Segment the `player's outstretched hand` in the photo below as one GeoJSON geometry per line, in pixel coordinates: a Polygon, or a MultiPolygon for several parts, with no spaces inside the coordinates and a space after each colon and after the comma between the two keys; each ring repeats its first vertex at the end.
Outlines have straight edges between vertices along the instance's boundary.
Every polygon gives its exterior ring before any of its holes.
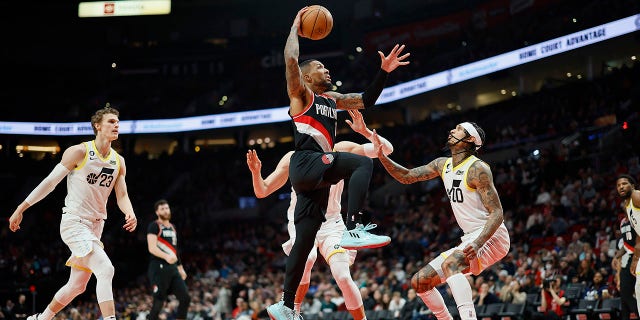
{"type": "Polygon", "coordinates": [[[410,53],[407,53],[401,56],[400,55],[404,49],[406,45],[400,45],[396,44],[392,50],[386,57],[383,52],[379,51],[378,52],[382,60],[381,64],[381,68],[387,72],[391,72],[399,66],[408,65],[411,61],[403,61],[410,56],[410,53]]]}
{"type": "Polygon", "coordinates": [[[252,149],[250,149],[247,153],[247,164],[249,168],[249,170],[253,173],[260,173],[261,171],[261,161],[258,157],[256,151],[252,149]]]}
{"type": "Polygon", "coordinates": [[[370,132],[368,128],[367,128],[362,115],[360,111],[354,109],[351,109],[347,110],[352,120],[348,119],[344,121],[351,127],[354,132],[359,133],[366,137],[367,137],[370,132]]]}

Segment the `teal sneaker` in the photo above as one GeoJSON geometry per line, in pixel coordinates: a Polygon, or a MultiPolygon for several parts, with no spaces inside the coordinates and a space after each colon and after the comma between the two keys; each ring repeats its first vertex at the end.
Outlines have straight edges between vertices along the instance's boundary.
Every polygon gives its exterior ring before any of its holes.
{"type": "Polygon", "coordinates": [[[302,316],[291,309],[284,305],[284,300],[279,302],[271,305],[266,309],[271,320],[303,320],[302,316]]]}
{"type": "Polygon", "coordinates": [[[345,230],[340,244],[343,248],[348,249],[353,249],[353,250],[369,248],[377,248],[385,246],[389,244],[391,240],[390,237],[386,236],[375,235],[367,232],[377,227],[377,225],[368,223],[366,226],[357,223],[355,228],[351,230],[345,230]]]}

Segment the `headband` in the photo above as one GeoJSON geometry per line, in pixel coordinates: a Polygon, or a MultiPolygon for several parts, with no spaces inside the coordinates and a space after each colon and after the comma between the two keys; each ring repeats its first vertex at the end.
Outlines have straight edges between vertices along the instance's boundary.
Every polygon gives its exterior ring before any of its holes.
{"type": "Polygon", "coordinates": [[[460,124],[471,136],[475,138],[475,144],[476,148],[474,149],[478,150],[483,144],[483,142],[478,132],[474,126],[470,123],[468,122],[464,122],[460,124]]]}

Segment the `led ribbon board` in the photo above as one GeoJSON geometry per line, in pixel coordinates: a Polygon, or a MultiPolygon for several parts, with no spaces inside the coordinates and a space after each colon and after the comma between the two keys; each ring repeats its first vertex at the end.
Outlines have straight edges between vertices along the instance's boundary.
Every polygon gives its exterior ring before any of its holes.
{"type": "MultiPolygon", "coordinates": [[[[381,104],[388,103],[489,74],[498,71],[534,61],[634,32],[640,30],[640,14],[632,16],[516,50],[393,86],[384,89],[376,103],[381,104]]],[[[170,133],[254,125],[288,121],[288,106],[276,108],[212,115],[171,119],[143,120],[120,121],[120,133],[125,134],[170,133]]],[[[93,131],[89,122],[65,123],[5,122],[0,122],[0,134],[65,136],[72,135],[93,135],[93,131]]]]}

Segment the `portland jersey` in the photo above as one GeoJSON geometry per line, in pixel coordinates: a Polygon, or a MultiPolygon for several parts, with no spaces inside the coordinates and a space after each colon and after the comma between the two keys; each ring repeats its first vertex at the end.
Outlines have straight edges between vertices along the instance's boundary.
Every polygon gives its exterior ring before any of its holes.
{"type": "Polygon", "coordinates": [[[295,150],[310,150],[320,152],[328,152],[332,151],[336,134],[337,112],[336,103],[334,99],[326,95],[318,95],[314,93],[314,98],[304,110],[303,112],[292,117],[294,128],[294,136],[295,150]]]}
{"type": "Polygon", "coordinates": [[[635,231],[634,231],[630,222],[627,218],[623,218],[621,222],[620,221],[621,238],[618,245],[618,248],[624,248],[627,253],[633,254],[636,241],[636,237],[637,235],[635,231]]]}
{"type": "Polygon", "coordinates": [[[627,212],[627,217],[636,233],[636,234],[640,234],[640,208],[634,206],[631,198],[630,196],[628,203],[625,208],[626,214],[627,212]]]}
{"type": "MultiPolygon", "coordinates": [[[[147,234],[153,234],[157,235],[157,247],[165,253],[173,252],[178,258],[177,264],[180,264],[179,256],[177,248],[177,234],[175,228],[171,223],[167,226],[163,224],[157,220],[156,220],[149,224],[147,231],[147,234]]],[[[151,260],[157,260],[164,263],[166,261],[152,254],[151,255],[151,260]]]]}
{"type": "MultiPolygon", "coordinates": [[[[330,219],[337,216],[341,216],[341,199],[344,186],[344,180],[340,180],[337,184],[331,185],[329,195],[329,199],[327,209],[325,216],[326,220],[332,220],[330,219]]],[[[295,192],[292,187],[290,205],[287,211],[287,217],[289,221],[294,221],[294,213],[295,209],[296,201],[297,200],[295,192]]]]}
{"type": "Polygon", "coordinates": [[[477,230],[483,228],[488,218],[488,213],[481,201],[480,196],[475,189],[468,186],[466,182],[468,171],[472,164],[481,159],[472,155],[456,166],[452,166],[452,158],[448,158],[445,163],[441,176],[455,217],[461,229],[467,234],[477,230]]]}
{"type": "Polygon", "coordinates": [[[65,199],[65,205],[62,212],[76,215],[91,220],[100,219],[106,219],[107,215],[106,206],[108,198],[114,186],[119,174],[120,166],[120,158],[118,154],[115,150],[111,149],[106,158],[103,158],[95,146],[95,141],[89,141],[83,143],[85,147],[85,157],[81,164],[72,170],[67,176],[67,189],[68,193],[65,199]]]}

